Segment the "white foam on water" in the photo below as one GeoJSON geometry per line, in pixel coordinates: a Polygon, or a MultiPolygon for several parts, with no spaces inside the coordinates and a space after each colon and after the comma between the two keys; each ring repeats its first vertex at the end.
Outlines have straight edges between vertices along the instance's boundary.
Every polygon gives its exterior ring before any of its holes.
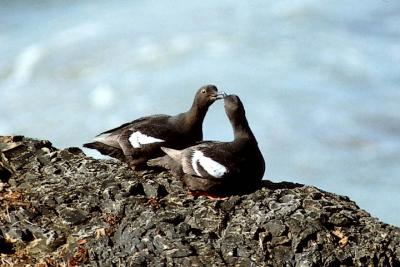
{"type": "Polygon", "coordinates": [[[152,63],[159,62],[164,56],[166,51],[162,49],[160,45],[155,42],[147,41],[149,42],[144,42],[137,47],[136,50],[136,55],[135,53],[136,58],[139,62],[148,63],[152,63]]]}
{"type": "Polygon", "coordinates": [[[25,84],[30,81],[33,75],[35,66],[39,61],[43,54],[43,48],[38,44],[33,44],[24,49],[24,50],[17,58],[14,65],[14,68],[9,80],[11,82],[16,86],[20,86],[25,84]]]}
{"type": "Polygon", "coordinates": [[[210,39],[206,44],[207,52],[213,56],[214,57],[221,57],[225,54],[228,54],[230,50],[230,44],[225,40],[221,38],[210,38],[210,39]]]}
{"type": "Polygon", "coordinates": [[[94,107],[102,109],[107,108],[113,105],[114,101],[114,94],[113,89],[111,86],[107,85],[100,85],[93,89],[93,90],[90,94],[90,101],[92,105],[94,107]]]}
{"type": "Polygon", "coordinates": [[[178,53],[185,53],[191,50],[194,45],[192,38],[190,38],[190,36],[181,35],[173,37],[170,41],[170,44],[173,50],[178,53]]]}
{"type": "Polygon", "coordinates": [[[103,27],[101,23],[89,22],[85,22],[80,24],[66,29],[56,34],[56,35],[51,42],[52,45],[63,46],[67,46],[79,43],[96,36],[101,34],[103,27]]]}

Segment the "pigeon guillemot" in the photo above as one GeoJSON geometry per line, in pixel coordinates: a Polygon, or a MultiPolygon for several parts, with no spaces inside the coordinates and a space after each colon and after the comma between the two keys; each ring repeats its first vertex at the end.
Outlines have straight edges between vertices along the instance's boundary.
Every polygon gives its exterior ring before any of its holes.
{"type": "Polygon", "coordinates": [[[82,145],[88,148],[96,149],[101,153],[127,162],[133,169],[139,169],[144,166],[148,159],[151,159],[162,155],[163,153],[160,148],[162,146],[179,149],[182,149],[195,144],[203,139],[202,127],[203,121],[210,105],[214,103],[217,99],[222,99],[223,94],[218,92],[216,86],[212,85],[207,85],[200,88],[195,95],[194,101],[191,107],[187,112],[179,114],[175,116],[163,115],[156,115],[143,117],[122,125],[118,127],[104,132],[95,137],[93,142],[82,145]]]}
{"type": "Polygon", "coordinates": [[[265,163],[257,142],[255,137],[252,132],[246,119],[244,106],[238,96],[234,95],[229,95],[224,98],[225,111],[234,130],[234,140],[230,142],[205,141],[193,146],[180,150],[163,147],[161,149],[168,155],[148,161],[149,166],[159,166],[168,169],[174,174],[181,177],[191,191],[201,191],[212,194],[239,193],[245,192],[256,187],[262,178],[265,170],[265,163]]]}

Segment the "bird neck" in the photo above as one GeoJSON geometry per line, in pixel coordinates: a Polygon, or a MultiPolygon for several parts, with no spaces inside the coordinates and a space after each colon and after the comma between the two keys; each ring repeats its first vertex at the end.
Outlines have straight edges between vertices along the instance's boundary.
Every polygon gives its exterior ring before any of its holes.
{"type": "Polygon", "coordinates": [[[247,119],[243,116],[244,117],[235,118],[231,120],[231,122],[234,134],[234,140],[236,141],[245,139],[247,140],[251,140],[257,142],[254,135],[251,130],[248,123],[247,119]]]}
{"type": "Polygon", "coordinates": [[[194,102],[190,109],[185,113],[185,124],[188,130],[189,129],[195,129],[202,128],[202,125],[206,114],[208,110],[208,107],[200,107],[194,102]]]}

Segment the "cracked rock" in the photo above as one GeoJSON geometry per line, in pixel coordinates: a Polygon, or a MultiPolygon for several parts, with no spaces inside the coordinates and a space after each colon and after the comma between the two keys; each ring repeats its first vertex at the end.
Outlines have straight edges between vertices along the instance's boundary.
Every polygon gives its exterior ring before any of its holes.
{"type": "Polygon", "coordinates": [[[2,264],[18,266],[210,266],[400,266],[400,228],[383,223],[372,217],[348,198],[320,190],[314,187],[287,182],[275,183],[264,181],[259,189],[250,194],[230,196],[226,199],[214,201],[202,196],[196,197],[188,194],[182,182],[168,173],[157,170],[133,171],[124,163],[113,160],[99,160],[88,157],[78,148],[57,149],[49,142],[22,137],[0,136],[0,251],[2,264]]]}

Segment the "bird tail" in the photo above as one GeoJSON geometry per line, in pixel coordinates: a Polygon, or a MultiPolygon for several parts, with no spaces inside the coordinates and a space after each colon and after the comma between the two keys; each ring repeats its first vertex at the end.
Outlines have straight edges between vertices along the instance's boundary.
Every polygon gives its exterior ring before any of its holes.
{"type": "Polygon", "coordinates": [[[160,157],[159,157],[152,159],[151,159],[147,161],[147,165],[151,167],[161,167],[167,169],[171,168],[170,167],[170,164],[172,160],[168,155],[160,157]]]}
{"type": "Polygon", "coordinates": [[[123,161],[125,160],[125,157],[122,150],[108,145],[104,144],[100,142],[90,142],[92,143],[87,143],[82,146],[86,148],[94,149],[98,150],[101,154],[109,156],[120,160],[123,161]]]}
{"type": "Polygon", "coordinates": [[[164,152],[171,158],[178,163],[181,164],[182,156],[182,151],[180,150],[173,149],[171,148],[161,147],[161,150],[164,152]]]}
{"type": "Polygon", "coordinates": [[[160,167],[169,170],[173,175],[177,177],[181,177],[183,176],[183,172],[181,162],[181,152],[182,151],[169,148],[161,147],[162,151],[163,151],[167,154],[164,156],[148,160],[147,165],[151,167],[160,167]]]}

